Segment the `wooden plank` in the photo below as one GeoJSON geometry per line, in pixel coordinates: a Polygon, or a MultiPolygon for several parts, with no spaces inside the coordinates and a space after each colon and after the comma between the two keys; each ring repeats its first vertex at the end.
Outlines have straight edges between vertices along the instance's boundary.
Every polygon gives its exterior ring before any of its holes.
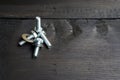
{"type": "Polygon", "coordinates": [[[89,0],[91,1],[87,0],[73,0],[67,1],[69,0],[62,1],[64,0],[60,1],[54,0],[50,1],[46,0],[38,1],[39,0],[33,1],[35,0],[27,1],[20,1],[12,0],[11,2],[9,1],[5,3],[9,5],[6,5],[5,4],[3,0],[2,2],[1,0],[1,4],[2,4],[3,1],[4,4],[4,5],[1,5],[0,4],[0,17],[26,17],[30,16],[29,17],[33,16],[34,17],[38,15],[44,18],[120,18],[120,5],[119,7],[120,1],[118,0],[89,0]],[[15,1],[16,3],[15,5],[15,1]]]}
{"type": "Polygon", "coordinates": [[[48,50],[44,47],[41,49],[37,59],[32,59],[31,56],[33,50],[32,49],[33,47],[28,44],[25,45],[21,47],[17,46],[18,42],[20,39],[20,35],[23,33],[29,33],[29,32],[35,25],[35,24],[34,20],[22,20],[14,19],[10,20],[6,19],[0,19],[0,26],[1,24],[0,31],[0,44],[1,42],[0,49],[0,75],[2,80],[27,80],[25,79],[31,80],[35,79],[36,80],[119,80],[120,78],[120,53],[120,29],[119,24],[120,26],[120,20],[88,20],[77,20],[71,19],[73,20],[69,20],[61,19],[63,20],[49,19],[44,19],[42,20],[42,24],[47,33],[50,33],[47,35],[54,47],[50,50],[48,50]],[[106,33],[104,34],[101,33],[106,33]]]}

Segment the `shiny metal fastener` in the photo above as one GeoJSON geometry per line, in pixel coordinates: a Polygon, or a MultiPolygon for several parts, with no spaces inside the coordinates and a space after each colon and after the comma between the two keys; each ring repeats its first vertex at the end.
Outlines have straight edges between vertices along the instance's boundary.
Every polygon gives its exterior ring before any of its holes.
{"type": "Polygon", "coordinates": [[[43,40],[40,38],[38,38],[34,41],[35,45],[34,57],[37,57],[39,50],[40,47],[42,47],[43,40]]]}
{"type": "Polygon", "coordinates": [[[41,18],[37,16],[36,18],[37,20],[37,25],[36,30],[38,33],[38,37],[41,37],[46,45],[47,45],[48,48],[51,48],[52,45],[51,44],[45,35],[45,33],[42,28],[41,25],[41,18]]]}
{"type": "Polygon", "coordinates": [[[27,42],[30,43],[35,44],[34,58],[35,57],[37,57],[39,50],[40,47],[42,47],[42,44],[45,43],[49,49],[50,47],[51,49],[51,45],[52,46],[50,42],[45,35],[46,35],[46,34],[42,27],[41,26],[41,19],[38,15],[36,18],[37,22],[37,26],[34,28],[35,29],[31,31],[31,34],[22,34],[22,38],[23,40],[19,42],[20,47],[21,46],[27,42]]]}

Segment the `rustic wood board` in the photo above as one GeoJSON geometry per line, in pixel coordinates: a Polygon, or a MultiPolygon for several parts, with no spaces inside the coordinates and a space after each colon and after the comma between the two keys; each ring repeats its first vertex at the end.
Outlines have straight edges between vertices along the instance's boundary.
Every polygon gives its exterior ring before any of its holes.
{"type": "Polygon", "coordinates": [[[48,33],[47,36],[51,42],[52,42],[53,46],[51,50],[48,50],[44,47],[41,49],[37,59],[32,59],[33,48],[31,45],[27,44],[21,47],[20,48],[17,44],[20,39],[21,34],[24,33],[29,33],[29,32],[35,25],[35,21],[33,20],[25,19],[21,20],[17,19],[0,19],[0,51],[0,80],[119,80],[120,78],[120,26],[120,21],[119,19],[113,20],[91,20],[71,19],[44,19],[42,20],[42,24],[46,32],[48,33]]]}
{"type": "Polygon", "coordinates": [[[34,16],[38,15],[44,18],[120,18],[120,0],[59,0],[54,0],[48,1],[50,0],[29,0],[31,1],[25,0],[10,0],[12,1],[1,0],[0,3],[0,17],[24,17],[31,16],[36,17],[34,16]]]}

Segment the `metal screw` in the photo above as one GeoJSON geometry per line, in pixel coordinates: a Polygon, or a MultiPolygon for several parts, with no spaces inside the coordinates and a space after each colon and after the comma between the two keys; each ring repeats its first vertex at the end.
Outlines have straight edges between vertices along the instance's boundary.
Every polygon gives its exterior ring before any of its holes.
{"type": "Polygon", "coordinates": [[[43,40],[41,38],[37,38],[35,41],[35,46],[34,57],[37,57],[39,50],[40,47],[42,47],[43,40]]]}
{"type": "Polygon", "coordinates": [[[43,39],[45,43],[48,47],[49,48],[51,48],[52,45],[51,44],[45,35],[45,33],[42,28],[41,25],[41,18],[37,16],[36,18],[37,22],[36,32],[37,31],[38,32],[38,36],[39,36],[43,39]]]}
{"type": "MultiPolygon", "coordinates": [[[[41,19],[38,15],[36,18],[37,22],[37,26],[34,28],[36,32],[41,32],[42,31],[41,24],[41,19]]],[[[25,44],[26,42],[27,41],[23,40],[19,42],[20,47],[21,46],[25,44]]],[[[29,35],[27,39],[31,39],[35,37],[34,36],[32,33],[30,36],[29,35]]]]}
{"type": "Polygon", "coordinates": [[[36,18],[37,21],[36,32],[41,32],[42,31],[41,24],[41,19],[38,15],[36,18]]]}
{"type": "MultiPolygon", "coordinates": [[[[49,47],[47,48],[51,48],[52,45],[51,44],[45,35],[45,33],[42,28],[41,25],[41,19],[38,15],[36,18],[37,22],[37,27],[36,25],[35,30],[38,34],[37,33],[38,37],[40,37],[44,40],[45,44],[49,47]]],[[[26,39],[31,39],[35,37],[34,34],[32,34],[26,39]]],[[[23,41],[19,42],[19,45],[21,46],[26,43],[26,41],[23,41]]]]}
{"type": "Polygon", "coordinates": [[[45,33],[41,31],[38,35],[39,36],[43,39],[48,48],[51,48],[52,45],[51,44],[47,38],[44,34],[45,33]]]}
{"type": "Polygon", "coordinates": [[[51,44],[45,35],[46,35],[46,34],[42,27],[41,26],[41,19],[38,15],[36,18],[37,22],[37,25],[34,29],[34,31],[32,31],[32,34],[23,34],[22,36],[23,40],[19,42],[20,47],[21,46],[27,42],[32,43],[36,44],[35,45],[34,57],[37,57],[39,50],[39,48],[43,46],[43,44],[42,46],[43,42],[48,46],[46,47],[51,48],[52,45],[51,44]]]}

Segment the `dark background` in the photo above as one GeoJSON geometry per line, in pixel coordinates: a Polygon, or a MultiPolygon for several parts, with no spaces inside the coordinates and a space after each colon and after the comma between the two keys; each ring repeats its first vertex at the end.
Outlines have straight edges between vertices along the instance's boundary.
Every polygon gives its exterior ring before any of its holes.
{"type": "Polygon", "coordinates": [[[120,21],[119,17],[120,13],[119,3],[120,5],[120,0],[59,0],[61,1],[55,0],[11,0],[9,1],[5,0],[0,2],[0,80],[57,80],[119,80],[120,78],[120,21]],[[21,47],[17,45],[21,38],[21,33],[29,33],[33,29],[36,24],[34,17],[39,15],[42,19],[42,26],[46,32],[48,38],[53,45],[51,49],[49,50],[44,46],[40,51],[37,59],[32,58],[33,50],[34,50],[34,46],[28,43],[21,47]]]}
{"type": "Polygon", "coordinates": [[[5,0],[0,0],[0,16],[9,17],[29,17],[38,15],[44,18],[119,18],[120,16],[120,11],[119,13],[120,8],[119,3],[120,5],[120,0],[59,0],[41,0],[9,0],[11,1],[5,0]]]}

